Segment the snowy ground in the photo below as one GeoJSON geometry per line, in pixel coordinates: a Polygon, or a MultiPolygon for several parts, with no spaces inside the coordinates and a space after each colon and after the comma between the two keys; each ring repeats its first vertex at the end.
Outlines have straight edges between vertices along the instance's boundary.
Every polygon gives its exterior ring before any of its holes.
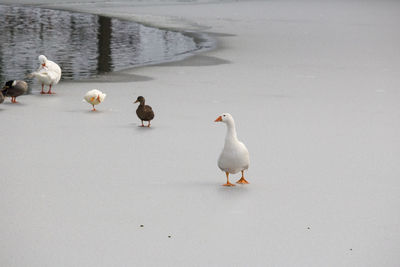
{"type": "Polygon", "coordinates": [[[1,138],[0,168],[0,266],[12,267],[35,266],[400,266],[400,125],[400,91],[399,17],[400,1],[269,1],[166,3],[146,5],[135,2],[48,3],[44,5],[124,17],[164,26],[205,30],[218,39],[218,49],[191,58],[182,62],[128,70],[118,75],[137,75],[122,82],[107,82],[114,77],[105,77],[99,82],[60,83],[54,96],[40,96],[36,86],[34,95],[20,97],[18,105],[0,104],[1,138]],[[250,150],[251,164],[248,174],[250,185],[227,188],[220,186],[226,180],[215,164],[223,144],[225,126],[212,122],[221,112],[230,112],[236,120],[238,135],[250,150]],[[133,102],[138,95],[144,95],[156,112],[152,129],[140,129],[133,102]],[[84,92],[95,87],[107,93],[107,98],[96,113],[90,112],[89,104],[80,102],[84,92]]]}

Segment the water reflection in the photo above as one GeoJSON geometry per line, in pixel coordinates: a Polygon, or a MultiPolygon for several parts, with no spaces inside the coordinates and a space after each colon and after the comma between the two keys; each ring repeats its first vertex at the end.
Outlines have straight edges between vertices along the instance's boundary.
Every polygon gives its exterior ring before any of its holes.
{"type": "Polygon", "coordinates": [[[107,17],[99,17],[98,20],[99,25],[98,36],[98,50],[97,67],[97,71],[100,73],[105,73],[111,71],[111,69],[110,65],[112,60],[111,57],[111,40],[112,36],[111,29],[112,28],[111,23],[111,19],[107,17]]]}
{"type": "Polygon", "coordinates": [[[178,32],[162,30],[141,25],[133,22],[89,14],[71,12],[30,7],[10,6],[0,5],[0,16],[3,20],[0,24],[0,81],[11,79],[20,79],[38,67],[38,55],[43,54],[60,65],[63,71],[63,79],[76,80],[95,76],[99,74],[138,65],[167,61],[171,60],[183,54],[200,48],[200,44],[196,44],[193,38],[178,32]]]}

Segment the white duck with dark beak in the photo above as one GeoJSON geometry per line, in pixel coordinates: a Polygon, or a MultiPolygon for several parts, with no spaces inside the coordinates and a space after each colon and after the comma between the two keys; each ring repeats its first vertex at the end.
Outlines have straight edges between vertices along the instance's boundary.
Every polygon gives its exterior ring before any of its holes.
{"type": "Polygon", "coordinates": [[[33,72],[27,76],[31,78],[34,77],[38,79],[42,86],[41,94],[46,94],[46,92],[44,92],[44,85],[48,85],[49,87],[47,94],[52,94],[52,86],[56,85],[60,81],[62,72],[60,67],[59,66],[59,65],[52,61],[47,59],[44,55],[40,55],[38,58],[40,63],[40,66],[37,71],[33,72]]]}
{"type": "Polygon", "coordinates": [[[95,89],[88,91],[84,97],[84,101],[85,100],[90,104],[94,107],[93,108],[92,111],[96,111],[95,107],[94,106],[99,104],[105,100],[106,94],[96,89],[95,89]]]}
{"type": "Polygon", "coordinates": [[[218,167],[226,173],[227,183],[223,186],[233,186],[235,185],[229,182],[229,174],[235,174],[241,171],[242,177],[235,183],[244,184],[249,184],[244,177],[244,171],[248,169],[250,161],[249,158],[249,153],[246,147],[243,143],[238,140],[236,130],[235,123],[233,117],[228,113],[224,113],[215,120],[215,122],[224,122],[227,126],[227,130],[224,147],[219,157],[218,162],[218,167]]]}

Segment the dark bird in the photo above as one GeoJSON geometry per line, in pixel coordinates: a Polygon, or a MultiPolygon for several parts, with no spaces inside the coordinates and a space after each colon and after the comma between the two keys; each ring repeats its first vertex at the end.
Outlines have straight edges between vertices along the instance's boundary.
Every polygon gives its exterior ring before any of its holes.
{"type": "Polygon", "coordinates": [[[11,81],[7,81],[1,91],[4,97],[11,97],[11,102],[13,103],[17,103],[16,98],[21,95],[25,94],[28,90],[28,85],[25,81],[17,80],[9,80],[11,81]]]}
{"type": "Polygon", "coordinates": [[[137,115],[142,122],[142,125],[140,126],[144,127],[143,121],[148,121],[148,123],[147,127],[150,127],[150,122],[154,117],[154,113],[150,105],[145,105],[145,99],[143,96],[139,96],[135,102],[134,103],[140,102],[140,104],[137,109],[136,112],[137,115]]]}
{"type": "Polygon", "coordinates": [[[1,91],[0,92],[0,104],[3,103],[5,98],[1,91]]]}

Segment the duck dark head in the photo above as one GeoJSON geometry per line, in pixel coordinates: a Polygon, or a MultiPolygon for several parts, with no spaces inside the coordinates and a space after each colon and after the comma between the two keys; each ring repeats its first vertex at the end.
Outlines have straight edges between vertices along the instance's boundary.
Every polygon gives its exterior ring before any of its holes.
{"type": "Polygon", "coordinates": [[[14,85],[15,87],[16,81],[14,80],[9,80],[11,81],[7,81],[3,87],[1,91],[3,92],[7,92],[8,89],[13,87],[14,85]]]}
{"type": "Polygon", "coordinates": [[[6,86],[10,88],[10,87],[15,86],[16,82],[15,80],[10,80],[6,82],[5,85],[6,86]]]}
{"type": "Polygon", "coordinates": [[[144,104],[145,102],[145,98],[143,96],[139,96],[135,102],[133,103],[137,103],[140,102],[140,104],[144,104]]]}

